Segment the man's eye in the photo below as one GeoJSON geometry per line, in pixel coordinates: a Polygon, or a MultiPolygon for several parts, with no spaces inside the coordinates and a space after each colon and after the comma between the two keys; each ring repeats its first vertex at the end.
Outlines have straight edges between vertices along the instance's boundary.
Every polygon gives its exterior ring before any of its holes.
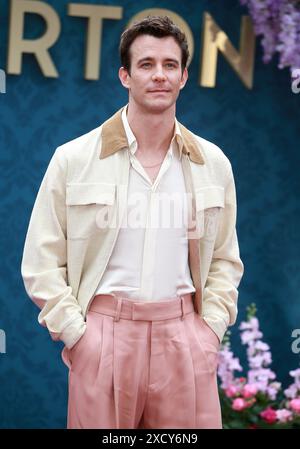
{"type": "Polygon", "coordinates": [[[175,64],[171,63],[168,63],[166,64],[168,68],[175,68],[176,67],[175,64]]]}
{"type": "Polygon", "coordinates": [[[146,68],[151,66],[151,64],[149,63],[144,63],[140,66],[146,68]]]}

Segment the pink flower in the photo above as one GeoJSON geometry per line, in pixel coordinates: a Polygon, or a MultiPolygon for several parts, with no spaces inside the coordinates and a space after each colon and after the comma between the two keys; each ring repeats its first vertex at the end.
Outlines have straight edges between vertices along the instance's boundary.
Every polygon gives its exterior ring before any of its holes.
{"type": "Polygon", "coordinates": [[[238,393],[239,389],[234,385],[229,385],[228,388],[226,388],[225,392],[226,396],[230,398],[231,397],[235,396],[238,393]]]}
{"type": "Polygon", "coordinates": [[[292,399],[289,404],[290,408],[297,413],[300,413],[300,398],[294,398],[296,399],[292,399]]]}
{"type": "Polygon", "coordinates": [[[246,401],[242,398],[237,398],[233,400],[232,407],[233,410],[240,411],[244,410],[247,406],[248,405],[246,401]]]}
{"type": "Polygon", "coordinates": [[[270,424],[274,423],[276,421],[277,417],[276,411],[270,407],[268,407],[268,408],[261,412],[260,415],[263,419],[265,421],[270,424]]]}
{"type": "Polygon", "coordinates": [[[244,386],[242,392],[244,398],[249,398],[256,395],[256,394],[258,390],[255,384],[247,384],[245,385],[244,386]]]}
{"type": "Polygon", "coordinates": [[[292,418],[292,412],[286,409],[280,409],[276,411],[277,418],[280,422],[284,422],[284,423],[291,420],[292,418]]]}

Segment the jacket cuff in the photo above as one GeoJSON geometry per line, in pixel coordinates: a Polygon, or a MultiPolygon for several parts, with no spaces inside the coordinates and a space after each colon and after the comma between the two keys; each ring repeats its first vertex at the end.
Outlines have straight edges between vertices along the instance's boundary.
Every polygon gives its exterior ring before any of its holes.
{"type": "Polygon", "coordinates": [[[63,341],[65,345],[68,349],[71,349],[77,342],[82,337],[86,330],[86,323],[83,318],[82,316],[79,316],[68,325],[64,329],[61,333],[58,333],[49,331],[52,339],[56,341],[59,340],[63,341]]]}
{"type": "Polygon", "coordinates": [[[203,317],[204,320],[217,336],[219,338],[220,344],[222,341],[225,333],[227,329],[227,325],[224,320],[224,319],[215,315],[208,315],[203,317]]]}

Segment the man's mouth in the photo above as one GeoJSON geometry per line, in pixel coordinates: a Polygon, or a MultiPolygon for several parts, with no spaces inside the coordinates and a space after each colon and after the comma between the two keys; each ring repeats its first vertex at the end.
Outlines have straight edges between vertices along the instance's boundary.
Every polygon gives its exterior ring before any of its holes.
{"type": "Polygon", "coordinates": [[[165,93],[170,91],[166,89],[165,89],[154,89],[156,90],[152,90],[148,92],[155,93],[161,93],[165,92],[165,93]]]}

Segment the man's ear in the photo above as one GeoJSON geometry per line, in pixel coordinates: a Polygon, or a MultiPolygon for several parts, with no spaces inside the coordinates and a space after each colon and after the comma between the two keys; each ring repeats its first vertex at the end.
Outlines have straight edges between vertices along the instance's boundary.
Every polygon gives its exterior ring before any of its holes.
{"type": "Polygon", "coordinates": [[[119,70],[119,78],[122,84],[125,88],[129,89],[130,85],[130,76],[127,69],[125,69],[122,65],[119,70]]]}
{"type": "Polygon", "coordinates": [[[180,84],[180,89],[184,89],[183,88],[185,85],[188,79],[188,71],[186,66],[183,72],[180,84]]]}

